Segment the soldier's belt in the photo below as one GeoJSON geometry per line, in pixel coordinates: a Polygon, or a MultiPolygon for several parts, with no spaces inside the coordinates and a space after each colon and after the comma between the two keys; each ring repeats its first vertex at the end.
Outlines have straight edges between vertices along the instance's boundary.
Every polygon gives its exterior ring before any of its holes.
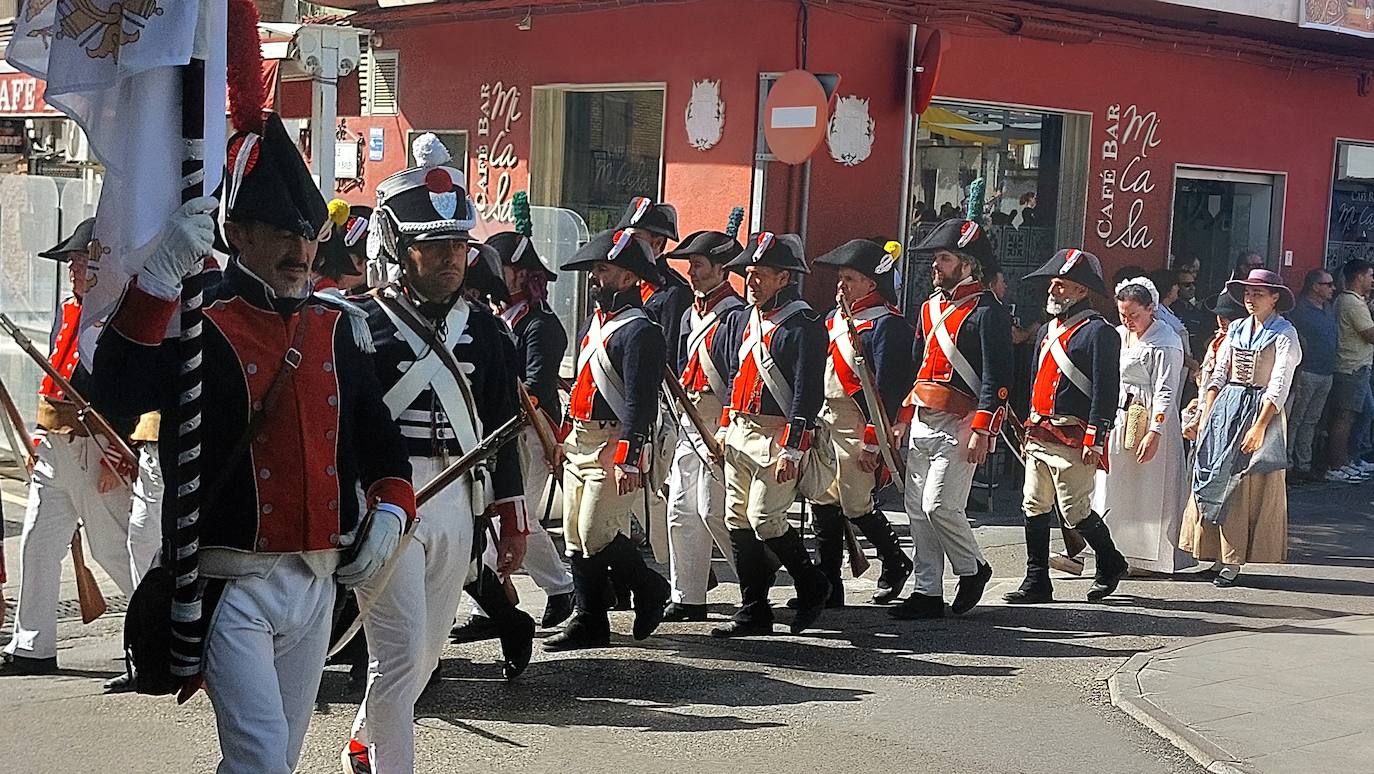
{"type": "Polygon", "coordinates": [[[976,399],[961,391],[947,385],[939,383],[922,381],[915,384],[913,392],[920,405],[926,408],[951,414],[961,418],[978,408],[976,399]]]}
{"type": "Polygon", "coordinates": [[[1028,438],[1045,442],[1057,443],[1072,448],[1081,448],[1084,444],[1087,427],[1085,422],[1079,418],[1060,415],[1046,417],[1032,412],[1026,423],[1026,434],[1028,438]]]}
{"type": "Polygon", "coordinates": [[[90,436],[86,426],[82,423],[77,409],[74,404],[63,401],[55,401],[45,398],[39,401],[37,413],[37,425],[50,433],[67,434],[83,437],[90,436]]]}

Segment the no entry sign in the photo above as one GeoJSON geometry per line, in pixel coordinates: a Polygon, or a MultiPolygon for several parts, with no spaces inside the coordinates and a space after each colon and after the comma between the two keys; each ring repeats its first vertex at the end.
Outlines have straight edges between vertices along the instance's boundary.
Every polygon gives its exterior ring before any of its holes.
{"type": "Polygon", "coordinates": [[[829,116],[829,97],[820,80],[814,74],[801,70],[785,72],[773,85],[764,104],[764,134],[769,151],[782,162],[795,165],[804,163],[816,150],[824,137],[829,116]]]}

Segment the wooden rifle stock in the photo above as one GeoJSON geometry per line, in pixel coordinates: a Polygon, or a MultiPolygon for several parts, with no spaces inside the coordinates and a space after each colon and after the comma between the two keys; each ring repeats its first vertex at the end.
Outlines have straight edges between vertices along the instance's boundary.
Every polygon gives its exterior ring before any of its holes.
{"type": "Polygon", "coordinates": [[[664,382],[673,399],[678,403],[702,439],[708,453],[718,464],[722,464],[724,459],[722,446],[715,438],[716,430],[708,425],[688,396],[677,377],[666,365],[664,371],[664,382]]]}
{"type": "Polygon", "coordinates": [[[105,613],[107,609],[107,603],[92,572],[85,564],[81,533],[79,526],[73,535],[70,548],[74,565],[79,607],[83,624],[89,624],[105,613]]]}
{"type": "Polygon", "coordinates": [[[839,292],[837,299],[855,355],[854,359],[864,396],[864,400],[879,437],[879,449],[882,457],[891,472],[891,478],[899,493],[903,493],[905,488],[905,467],[903,459],[892,436],[892,426],[876,384],[876,378],[862,344],[862,339],[854,324],[852,307],[843,294],[839,292]]]}
{"type": "Polygon", "coordinates": [[[559,475],[561,467],[561,461],[557,441],[543,411],[536,406],[532,397],[523,383],[517,380],[517,391],[522,408],[537,436],[546,462],[553,473],[559,475]]]}
{"type": "Polygon", "coordinates": [[[24,454],[26,465],[26,472],[31,481],[33,465],[37,462],[32,446],[28,441],[28,432],[20,411],[4,384],[0,380],[0,400],[8,420],[6,424],[6,434],[15,454],[24,454]]]}

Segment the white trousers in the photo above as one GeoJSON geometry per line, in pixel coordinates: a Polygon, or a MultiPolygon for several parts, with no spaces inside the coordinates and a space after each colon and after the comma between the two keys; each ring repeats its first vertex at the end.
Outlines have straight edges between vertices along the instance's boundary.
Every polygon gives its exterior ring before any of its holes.
{"type": "Polygon", "coordinates": [[[133,580],[136,586],[146,571],[158,557],[162,534],[161,518],[164,495],[164,485],[159,462],[157,442],[148,442],[139,447],[139,474],[133,485],[133,498],[128,527],[128,547],[132,563],[133,580]]]}
{"type": "Polygon", "coordinates": [[[967,445],[972,432],[973,413],[961,418],[949,413],[919,408],[911,426],[907,465],[907,480],[904,498],[915,548],[915,593],[930,596],[942,595],[942,581],[946,557],[957,576],[973,575],[984,558],[966,518],[966,506],[976,468],[967,458],[967,445]]]}
{"type": "Polygon", "coordinates": [[[668,478],[667,530],[672,601],[681,604],[705,604],[712,559],[712,544],[717,545],[734,573],[734,561],[728,528],[725,523],[725,489],[722,470],[711,470],[703,460],[707,452],[698,446],[699,436],[684,416],[681,424],[688,430],[679,435],[668,478]]]}
{"type": "Polygon", "coordinates": [[[20,584],[13,637],[4,652],[24,657],[45,659],[56,657],[56,610],[60,598],[62,559],[66,556],[79,519],[84,523],[86,556],[98,563],[126,596],[132,595],[136,578],[148,566],[136,567],[131,554],[129,519],[131,496],[129,488],[120,486],[103,495],[96,490],[101,468],[102,452],[98,443],[89,437],[49,433],[39,440],[20,543],[20,584]]]}
{"type": "Polygon", "coordinates": [[[328,647],[335,586],[333,576],[316,577],[299,557],[286,556],[264,577],[246,577],[228,581],[213,614],[206,643],[204,669],[206,688],[215,711],[222,759],[217,769],[218,774],[291,774],[295,769],[316,697],[328,647]]]}
{"type": "MultiPolygon", "coordinates": [[[[417,526],[399,555],[391,559],[395,569],[386,568],[355,590],[361,607],[371,605],[364,622],[370,658],[368,686],[353,725],[353,738],[370,748],[370,760],[374,774],[408,774],[414,770],[414,705],[439,661],[471,566],[474,523],[469,481],[463,480],[450,485],[419,509],[417,526]],[[389,570],[390,579],[383,589],[379,581],[389,570]]],[[[428,482],[443,468],[436,459],[411,457],[413,481],[428,482]]]]}

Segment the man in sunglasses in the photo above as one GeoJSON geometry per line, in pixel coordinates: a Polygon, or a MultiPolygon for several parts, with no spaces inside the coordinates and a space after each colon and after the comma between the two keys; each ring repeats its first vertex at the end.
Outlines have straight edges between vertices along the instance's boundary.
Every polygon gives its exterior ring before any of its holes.
{"type": "Polygon", "coordinates": [[[1313,441],[1331,389],[1336,362],[1338,327],[1334,299],[1335,287],[1333,275],[1323,269],[1313,269],[1306,274],[1301,294],[1294,308],[1286,315],[1297,329],[1303,348],[1303,358],[1295,375],[1287,406],[1290,468],[1289,480],[1296,483],[1312,480],[1312,455],[1313,441]]]}

